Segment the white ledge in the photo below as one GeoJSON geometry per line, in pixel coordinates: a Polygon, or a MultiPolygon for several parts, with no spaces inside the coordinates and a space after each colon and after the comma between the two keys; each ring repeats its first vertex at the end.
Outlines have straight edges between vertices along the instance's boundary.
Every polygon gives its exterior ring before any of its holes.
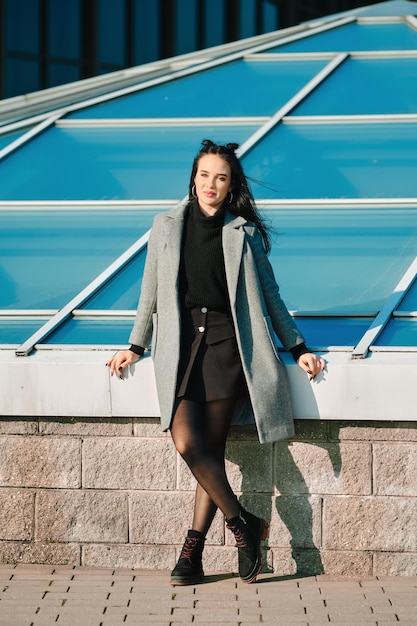
{"type": "MultiPolygon", "coordinates": [[[[159,417],[159,410],[153,373],[153,361],[148,354],[134,366],[124,380],[112,377],[105,363],[116,350],[41,350],[28,357],[17,357],[12,350],[0,350],[0,377],[4,391],[0,398],[0,417],[25,417],[159,417]]],[[[330,352],[323,354],[329,369],[314,382],[309,382],[306,376],[287,353],[282,355],[289,375],[295,419],[417,421],[417,407],[415,387],[417,376],[417,353],[397,352],[377,352],[360,361],[351,360],[351,352],[330,352]]]]}

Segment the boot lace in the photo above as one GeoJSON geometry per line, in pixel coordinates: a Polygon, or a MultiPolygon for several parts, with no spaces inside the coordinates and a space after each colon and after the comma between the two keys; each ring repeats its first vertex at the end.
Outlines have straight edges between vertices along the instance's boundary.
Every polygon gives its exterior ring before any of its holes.
{"type": "Polygon", "coordinates": [[[197,538],[191,538],[187,537],[183,546],[180,556],[180,558],[189,559],[193,556],[194,552],[197,548],[198,540],[197,538]]]}
{"type": "Polygon", "coordinates": [[[249,546],[247,545],[245,537],[240,528],[234,528],[232,529],[236,540],[236,548],[246,548],[249,546]]]}

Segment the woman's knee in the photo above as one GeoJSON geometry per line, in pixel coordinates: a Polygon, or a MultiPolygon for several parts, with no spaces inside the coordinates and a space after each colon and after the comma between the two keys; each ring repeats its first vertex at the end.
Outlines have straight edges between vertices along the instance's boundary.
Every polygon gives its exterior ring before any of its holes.
{"type": "Polygon", "coordinates": [[[194,464],[199,457],[201,458],[203,451],[200,445],[195,441],[191,438],[186,438],[174,439],[174,444],[177,451],[184,460],[188,465],[194,464]]]}

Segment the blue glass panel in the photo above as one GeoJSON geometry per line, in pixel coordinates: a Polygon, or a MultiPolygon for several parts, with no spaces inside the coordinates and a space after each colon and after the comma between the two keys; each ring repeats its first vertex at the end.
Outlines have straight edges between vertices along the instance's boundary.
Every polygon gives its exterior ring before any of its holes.
{"type": "Polygon", "coordinates": [[[417,318],[411,318],[409,319],[394,319],[390,321],[375,343],[378,346],[386,346],[417,347],[417,318]]]}
{"type": "Polygon", "coordinates": [[[256,180],[262,182],[262,186],[253,185],[256,197],[275,198],[378,198],[417,197],[417,123],[380,123],[366,124],[347,124],[281,124],[265,137],[256,147],[243,157],[243,163],[247,174],[256,180]]]}
{"type": "Polygon", "coordinates": [[[256,8],[257,0],[241,0],[240,5],[241,9],[239,13],[239,27],[240,39],[251,37],[257,34],[256,29],[256,8]]]}
{"type": "Polygon", "coordinates": [[[296,108],[294,115],[340,115],[417,113],[417,58],[387,59],[355,59],[351,58],[346,61],[334,72],[296,108]],[[354,97],[351,96],[354,89],[354,97]]]}
{"type": "Polygon", "coordinates": [[[0,344],[6,344],[16,346],[20,345],[29,337],[45,324],[45,320],[0,320],[0,344]]]}
{"type": "Polygon", "coordinates": [[[214,68],[148,89],[137,93],[76,112],[69,117],[86,119],[97,118],[113,119],[117,118],[194,117],[257,116],[265,116],[273,114],[326,65],[327,61],[320,60],[304,61],[239,61],[214,68]]]}
{"type": "Polygon", "coordinates": [[[32,127],[28,127],[23,130],[11,133],[0,135],[0,150],[4,148],[17,139],[30,129],[32,127]]]}
{"type": "Polygon", "coordinates": [[[114,0],[98,0],[98,30],[97,34],[98,38],[98,60],[101,65],[107,64],[124,66],[125,61],[125,33],[126,25],[125,2],[114,2],[114,0]]]}
{"type": "Polygon", "coordinates": [[[0,309],[45,309],[61,307],[90,282],[150,228],[155,211],[127,211],[123,210],[105,211],[4,211],[0,212],[0,309]]]}
{"type": "Polygon", "coordinates": [[[417,46],[417,31],[404,23],[392,24],[360,24],[354,23],[343,26],[315,35],[307,36],[302,39],[268,50],[270,52],[345,52],[379,50],[415,50],[417,46]]]}
{"type": "Polygon", "coordinates": [[[312,349],[317,348],[336,346],[348,346],[353,347],[357,344],[372,322],[372,318],[297,318],[296,323],[302,333],[306,338],[308,346],[312,349]]]}
{"type": "MultiPolygon", "coordinates": [[[[58,2],[55,0],[49,0],[47,9],[48,27],[48,52],[51,56],[55,56],[72,59],[80,59],[81,55],[81,13],[80,0],[71,0],[71,2],[58,2]]],[[[60,84],[66,81],[62,79],[61,83],[55,83],[60,84]]]]}
{"type": "Polygon", "coordinates": [[[377,314],[417,254],[417,207],[413,210],[369,209],[365,208],[351,209],[338,207],[333,209],[276,209],[265,212],[266,217],[271,223],[276,233],[270,257],[283,298],[290,310],[321,311],[336,313],[362,313],[377,314]]]}
{"type": "Polygon", "coordinates": [[[265,33],[270,32],[278,28],[279,16],[279,8],[276,2],[273,1],[263,0],[262,5],[262,32],[265,33]]]}
{"type": "Polygon", "coordinates": [[[8,57],[5,62],[5,84],[6,98],[12,97],[21,94],[39,90],[41,88],[40,79],[40,63],[36,60],[16,58],[8,57]]]}
{"type": "Polygon", "coordinates": [[[135,35],[133,43],[134,45],[134,60],[137,65],[150,62],[160,58],[160,30],[159,26],[160,4],[160,0],[154,0],[151,2],[143,2],[143,0],[134,0],[133,25],[135,35]]]}
{"type": "Polygon", "coordinates": [[[210,47],[222,44],[226,41],[225,34],[225,16],[226,18],[225,4],[228,0],[210,0],[210,2],[204,2],[204,9],[203,25],[204,31],[204,47],[210,47]]]}
{"type": "Polygon", "coordinates": [[[146,256],[146,250],[138,255],[128,264],[99,291],[82,308],[89,310],[136,310],[141,287],[144,267],[146,256]]]}
{"type": "Polygon", "coordinates": [[[40,13],[39,6],[39,0],[19,0],[19,3],[14,0],[5,0],[5,4],[4,8],[5,14],[5,37],[7,50],[26,53],[39,53],[39,37],[40,33],[39,22],[40,13]]]}
{"type": "Polygon", "coordinates": [[[257,126],[227,126],[215,127],[205,126],[177,127],[69,129],[53,128],[34,139],[22,150],[17,151],[0,163],[0,199],[15,200],[45,199],[49,200],[118,199],[180,199],[187,194],[190,173],[193,159],[205,137],[221,142],[235,141],[240,144],[256,130],[257,126]]]}
{"type": "Polygon", "coordinates": [[[194,51],[198,49],[198,27],[190,28],[190,25],[198,25],[198,19],[197,8],[198,0],[177,0],[175,3],[176,20],[175,18],[175,33],[176,39],[175,43],[176,55],[182,55],[194,51]]]}
{"type": "Polygon", "coordinates": [[[72,65],[61,63],[48,63],[48,86],[51,87],[79,80],[82,78],[81,71],[81,67],[77,65],[72,65]]]}
{"type": "Polygon", "coordinates": [[[123,346],[129,344],[128,339],[133,326],[133,320],[81,320],[72,318],[62,325],[43,342],[46,344],[103,345],[118,345],[123,346]]]}
{"type": "Polygon", "coordinates": [[[404,298],[401,302],[398,308],[399,311],[417,311],[417,280],[415,280],[404,298]]]}

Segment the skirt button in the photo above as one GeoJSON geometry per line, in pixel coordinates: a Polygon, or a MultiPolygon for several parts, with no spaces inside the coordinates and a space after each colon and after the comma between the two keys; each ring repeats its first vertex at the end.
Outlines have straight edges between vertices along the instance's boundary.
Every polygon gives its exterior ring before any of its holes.
{"type": "Polygon", "coordinates": [[[198,327],[199,332],[202,333],[204,332],[205,328],[204,326],[199,326],[201,327],[198,327]]]}

